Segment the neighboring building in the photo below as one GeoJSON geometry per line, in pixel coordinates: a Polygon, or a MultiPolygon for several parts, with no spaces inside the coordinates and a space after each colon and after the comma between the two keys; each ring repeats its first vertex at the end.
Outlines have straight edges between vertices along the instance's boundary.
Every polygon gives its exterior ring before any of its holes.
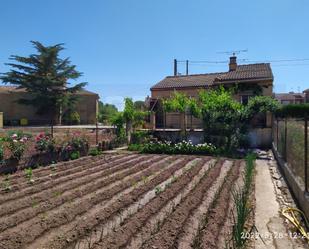
{"type": "MultiPolygon", "coordinates": [[[[18,103],[18,100],[22,98],[31,98],[31,94],[22,89],[17,89],[16,87],[8,86],[0,86],[0,112],[3,112],[4,124],[7,125],[19,125],[21,119],[26,119],[30,125],[50,124],[50,117],[45,115],[40,115],[36,114],[36,107],[29,105],[22,105],[18,103]]],[[[98,94],[94,93],[85,90],[75,93],[80,97],[77,106],[77,112],[79,113],[80,117],[81,124],[95,124],[98,111],[98,101],[99,97],[98,94]]]]}
{"type": "MultiPolygon", "coordinates": [[[[261,95],[268,96],[273,96],[273,80],[274,80],[270,64],[266,63],[242,65],[237,65],[237,60],[236,56],[230,57],[229,70],[228,72],[202,74],[173,76],[169,76],[159,82],[152,87],[151,88],[151,96],[148,100],[151,110],[156,113],[150,118],[152,128],[162,128],[163,126],[165,115],[165,128],[180,128],[181,124],[179,115],[176,113],[170,113],[164,114],[162,108],[161,99],[170,97],[174,91],[182,92],[191,97],[197,97],[199,91],[205,89],[205,90],[215,88],[219,86],[223,86],[228,88],[238,86],[239,92],[233,97],[241,103],[246,104],[251,96],[255,96],[258,90],[261,95]]],[[[191,128],[201,128],[201,121],[197,119],[190,117],[191,121],[191,128]]],[[[271,117],[269,114],[264,126],[271,127],[271,117]]]]}
{"type": "Polygon", "coordinates": [[[302,92],[306,95],[305,96],[306,103],[309,103],[309,89],[307,89],[302,92]]]}
{"type": "Polygon", "coordinates": [[[305,93],[298,93],[291,92],[287,93],[275,93],[274,96],[280,103],[284,105],[287,104],[298,104],[305,103],[306,101],[306,97],[305,93]]]}

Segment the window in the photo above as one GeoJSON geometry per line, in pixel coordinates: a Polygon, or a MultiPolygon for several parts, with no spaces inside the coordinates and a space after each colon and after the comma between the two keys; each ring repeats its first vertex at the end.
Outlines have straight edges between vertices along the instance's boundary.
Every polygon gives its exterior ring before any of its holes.
{"type": "Polygon", "coordinates": [[[245,105],[247,105],[250,97],[252,96],[248,95],[241,95],[240,98],[240,102],[245,105]]]}

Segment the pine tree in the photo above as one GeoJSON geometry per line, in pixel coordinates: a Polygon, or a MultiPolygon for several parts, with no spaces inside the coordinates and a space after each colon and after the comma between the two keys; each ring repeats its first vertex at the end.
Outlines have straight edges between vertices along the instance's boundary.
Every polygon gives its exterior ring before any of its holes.
{"type": "Polygon", "coordinates": [[[0,78],[5,84],[9,83],[16,86],[19,89],[23,89],[32,94],[30,99],[20,99],[19,102],[21,104],[34,106],[37,110],[37,114],[46,114],[50,116],[52,121],[61,124],[62,110],[69,105],[73,94],[81,90],[86,84],[85,82],[76,84],[70,88],[68,80],[76,80],[83,74],[75,70],[76,66],[71,64],[69,58],[63,59],[59,58],[59,53],[64,49],[63,44],[59,44],[52,46],[45,46],[36,41],[31,41],[37,52],[36,54],[32,54],[28,57],[25,57],[14,55],[9,58],[16,63],[5,63],[12,68],[9,72],[3,74],[0,78]]]}

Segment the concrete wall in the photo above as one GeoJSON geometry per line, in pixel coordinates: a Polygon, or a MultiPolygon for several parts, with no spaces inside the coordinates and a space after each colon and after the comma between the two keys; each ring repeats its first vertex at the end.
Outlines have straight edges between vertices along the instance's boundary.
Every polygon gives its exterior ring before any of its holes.
{"type": "MultiPolygon", "coordinates": [[[[3,112],[4,122],[15,120],[17,122],[24,118],[30,121],[37,123],[49,123],[51,118],[49,115],[40,115],[36,114],[36,107],[18,104],[18,100],[22,98],[30,98],[29,93],[23,92],[6,92],[4,93],[0,93],[0,112],[3,112]]],[[[94,94],[79,94],[80,98],[77,105],[77,110],[80,116],[81,120],[81,124],[95,124],[96,120],[96,116],[98,111],[98,96],[94,94]]]]}
{"type": "MultiPolygon", "coordinates": [[[[258,129],[254,129],[250,130],[248,135],[249,137],[249,146],[252,148],[271,148],[272,143],[271,128],[256,128],[258,129]]],[[[184,139],[182,132],[180,129],[173,129],[175,130],[169,129],[164,130],[162,129],[158,129],[153,131],[154,132],[154,136],[160,139],[161,140],[165,140],[173,142],[173,143],[181,141],[184,139]]],[[[204,139],[203,130],[196,130],[192,131],[187,131],[187,139],[185,140],[189,141],[189,140],[194,144],[203,143],[204,139]]]]}
{"type": "Polygon", "coordinates": [[[0,129],[4,128],[3,127],[3,114],[4,113],[0,112],[0,129]]]}

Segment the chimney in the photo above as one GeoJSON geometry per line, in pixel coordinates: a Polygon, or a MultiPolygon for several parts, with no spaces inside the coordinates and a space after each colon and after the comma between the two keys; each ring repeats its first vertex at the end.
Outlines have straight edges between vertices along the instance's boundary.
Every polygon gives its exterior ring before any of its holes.
{"type": "Polygon", "coordinates": [[[237,57],[234,55],[230,57],[229,70],[230,71],[235,71],[237,67],[237,57]]]}

